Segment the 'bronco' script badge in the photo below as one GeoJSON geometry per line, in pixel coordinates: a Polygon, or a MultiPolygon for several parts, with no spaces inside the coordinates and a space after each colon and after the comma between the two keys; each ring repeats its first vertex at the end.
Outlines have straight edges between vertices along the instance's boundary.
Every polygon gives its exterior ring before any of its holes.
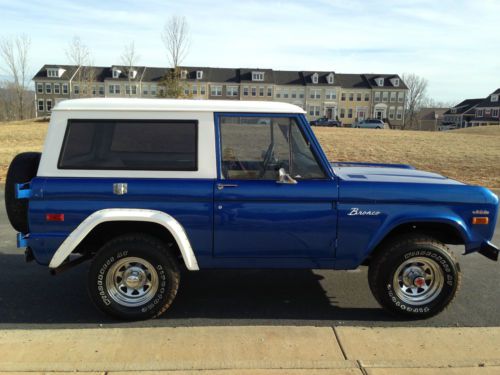
{"type": "Polygon", "coordinates": [[[351,208],[349,213],[346,215],[351,216],[375,216],[380,215],[381,212],[379,211],[366,210],[362,210],[358,208],[351,208]]]}

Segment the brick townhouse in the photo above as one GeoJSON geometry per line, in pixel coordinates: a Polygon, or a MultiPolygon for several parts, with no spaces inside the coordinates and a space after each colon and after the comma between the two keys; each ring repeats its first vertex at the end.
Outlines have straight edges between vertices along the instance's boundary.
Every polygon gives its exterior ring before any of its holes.
{"type": "MultiPolygon", "coordinates": [[[[288,102],[302,107],[306,111],[309,121],[324,116],[333,119],[337,119],[347,126],[367,118],[375,118],[384,119],[394,127],[401,127],[404,120],[404,103],[407,87],[397,74],[346,74],[329,71],[285,71],[269,69],[259,69],[195,67],[181,67],[180,72],[184,96],[195,99],[259,100],[288,102]]],[[[37,73],[33,79],[35,83],[37,116],[48,116],[53,106],[63,99],[87,97],[133,97],[154,98],[159,96],[162,90],[161,81],[168,71],[168,68],[138,66],[130,69],[115,65],[108,67],[80,67],[68,65],[44,65],[37,73]]]]}

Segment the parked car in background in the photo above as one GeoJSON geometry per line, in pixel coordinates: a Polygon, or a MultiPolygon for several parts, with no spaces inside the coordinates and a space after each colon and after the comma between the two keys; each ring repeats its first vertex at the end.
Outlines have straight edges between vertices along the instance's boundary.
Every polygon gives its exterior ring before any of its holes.
{"type": "Polygon", "coordinates": [[[387,124],[382,120],[378,119],[367,119],[357,122],[356,121],[353,125],[354,128],[365,128],[378,129],[382,129],[387,128],[387,124]]]}
{"type": "Polygon", "coordinates": [[[342,125],[343,124],[339,121],[333,119],[329,119],[326,117],[322,117],[315,120],[312,120],[310,123],[311,126],[320,126],[337,127],[341,127],[342,125]]]}

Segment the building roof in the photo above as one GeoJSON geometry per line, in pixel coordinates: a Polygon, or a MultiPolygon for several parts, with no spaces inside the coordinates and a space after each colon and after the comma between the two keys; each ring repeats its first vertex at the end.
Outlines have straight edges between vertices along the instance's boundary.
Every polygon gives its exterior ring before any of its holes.
{"type": "Polygon", "coordinates": [[[500,107],[500,93],[500,88],[498,88],[486,98],[481,101],[477,106],[477,108],[499,107],[500,107]],[[491,99],[493,95],[495,95],[499,96],[499,98],[496,100],[498,101],[492,101],[491,99]]]}
{"type": "Polygon", "coordinates": [[[33,78],[33,80],[52,80],[56,81],[67,80],[71,79],[77,69],[77,66],[71,65],[61,65],[49,64],[45,64],[36,74],[33,78]],[[60,68],[64,69],[64,72],[61,77],[47,77],[47,69],[52,68],[57,69],[60,68]]]}
{"type": "Polygon", "coordinates": [[[391,88],[404,89],[408,89],[408,88],[404,82],[399,75],[395,74],[363,74],[364,77],[371,88],[391,88]],[[375,79],[378,78],[384,78],[384,86],[380,86],[376,83],[375,79]],[[390,80],[394,78],[399,79],[399,86],[394,86],[392,82],[390,80]]]}
{"type": "MultiPolygon", "coordinates": [[[[253,84],[265,84],[315,86],[339,86],[352,89],[367,89],[380,87],[375,83],[375,78],[381,77],[385,79],[383,88],[407,89],[407,87],[399,76],[395,74],[338,74],[332,71],[291,71],[255,68],[224,68],[183,66],[179,69],[187,71],[186,80],[190,82],[209,82],[253,84]],[[264,72],[264,81],[252,81],[252,72],[264,72]],[[400,85],[396,87],[391,82],[392,77],[400,79],[400,85]],[[316,72],[318,76],[318,83],[312,83],[312,77],[316,72]],[[334,75],[333,84],[327,82],[330,74],[334,75]],[[197,79],[197,71],[203,71],[202,79],[197,79]]],[[[138,72],[136,80],[141,80],[145,82],[160,82],[171,68],[142,66],[137,68],[138,72]]],[[[95,67],[98,81],[111,80],[128,80],[127,74],[122,73],[119,78],[112,78],[112,67],[120,67],[122,71],[126,69],[119,65],[108,67],[95,67]]],[[[68,80],[70,72],[76,71],[76,67],[67,65],[45,65],[33,79],[40,79],[46,77],[46,67],[62,68],[67,70],[62,77],[52,79],[59,80],[68,80]]]]}
{"type": "Polygon", "coordinates": [[[447,110],[446,108],[423,108],[418,112],[417,116],[419,120],[436,120],[442,117],[447,110]]]}
{"type": "Polygon", "coordinates": [[[301,114],[305,113],[303,109],[297,106],[288,103],[259,101],[241,101],[219,100],[199,100],[177,99],[147,99],[125,98],[89,98],[87,99],[72,99],[59,102],[52,111],[119,111],[123,112],[130,111],[163,111],[184,112],[188,111],[193,112],[239,112],[244,113],[248,112],[253,113],[294,113],[301,114]]]}
{"type": "Polygon", "coordinates": [[[461,102],[453,107],[449,109],[445,112],[446,115],[451,114],[455,115],[456,114],[462,114],[468,111],[473,108],[482,101],[485,100],[482,98],[478,98],[474,99],[467,99],[461,102]],[[455,111],[454,112],[451,110],[455,109],[455,111]]]}

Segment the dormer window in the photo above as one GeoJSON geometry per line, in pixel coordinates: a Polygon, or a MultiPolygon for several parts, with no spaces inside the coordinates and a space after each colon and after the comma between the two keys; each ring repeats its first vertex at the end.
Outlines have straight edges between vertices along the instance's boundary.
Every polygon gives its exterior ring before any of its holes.
{"type": "Polygon", "coordinates": [[[261,72],[256,71],[252,72],[252,81],[264,81],[264,72],[261,72]]]}
{"type": "Polygon", "coordinates": [[[135,79],[137,75],[137,70],[131,69],[128,74],[128,77],[131,79],[135,79]]]}
{"type": "Polygon", "coordinates": [[[188,74],[187,70],[181,70],[181,79],[186,79],[188,74]]]}
{"type": "Polygon", "coordinates": [[[456,108],[452,108],[451,112],[454,113],[456,113],[457,109],[456,108]]]}
{"type": "Polygon", "coordinates": [[[499,96],[498,94],[494,94],[492,95],[491,96],[491,102],[498,102],[499,100],[499,96]]]}
{"type": "Polygon", "coordinates": [[[47,77],[52,78],[60,78],[65,71],[65,69],[59,68],[48,68],[47,71],[47,77]]]}
{"type": "Polygon", "coordinates": [[[329,73],[327,77],[327,80],[329,84],[333,84],[334,82],[334,73],[329,73]]]}
{"type": "Polygon", "coordinates": [[[118,68],[113,68],[112,73],[112,77],[115,78],[119,78],[121,74],[121,70],[117,69],[118,68]]]}
{"type": "Polygon", "coordinates": [[[196,71],[196,79],[201,80],[203,77],[203,71],[199,70],[200,71],[196,71]]]}
{"type": "Polygon", "coordinates": [[[377,78],[375,79],[377,86],[382,87],[384,86],[384,78],[377,78]]]}
{"type": "Polygon", "coordinates": [[[313,84],[317,84],[318,82],[319,77],[318,73],[314,73],[311,77],[311,79],[313,84]]]}
{"type": "Polygon", "coordinates": [[[399,87],[400,83],[400,79],[398,78],[395,78],[391,79],[391,81],[394,87],[399,87]]]}

